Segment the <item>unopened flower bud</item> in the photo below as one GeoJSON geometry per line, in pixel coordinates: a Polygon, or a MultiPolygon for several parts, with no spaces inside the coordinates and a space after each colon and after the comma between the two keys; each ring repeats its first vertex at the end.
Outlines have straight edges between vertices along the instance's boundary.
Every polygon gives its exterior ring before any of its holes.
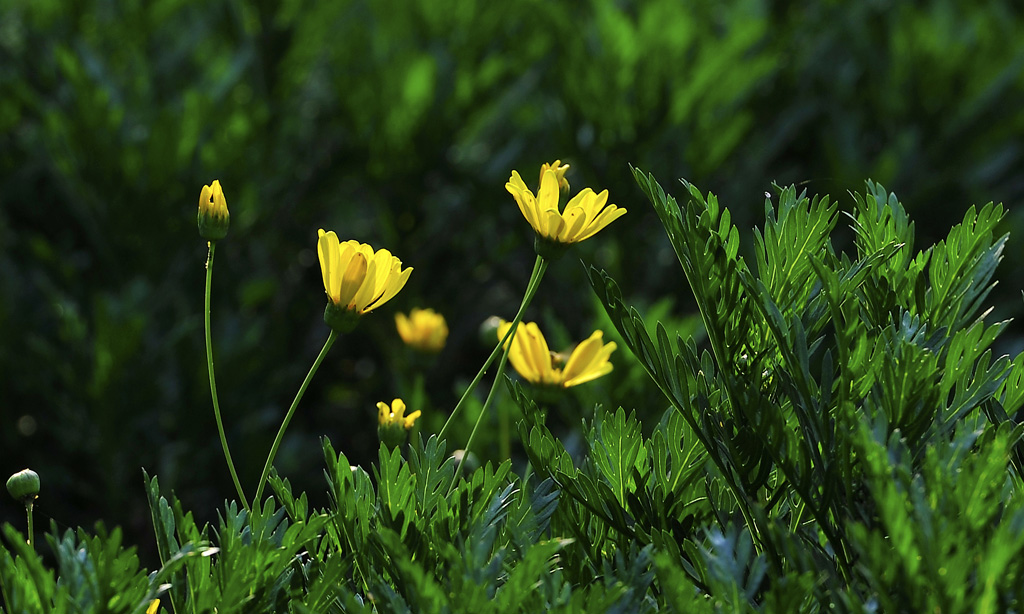
{"type": "Polygon", "coordinates": [[[476,471],[479,467],[480,463],[476,455],[471,452],[467,452],[463,449],[458,449],[453,452],[452,455],[457,467],[461,465],[462,470],[464,475],[469,475],[476,471]]]}
{"type": "Polygon", "coordinates": [[[7,488],[12,497],[19,501],[26,503],[34,500],[38,495],[40,488],[40,479],[37,473],[29,469],[25,469],[12,475],[7,482],[7,488]]]}
{"type": "Polygon", "coordinates": [[[569,169],[569,164],[562,165],[560,160],[556,160],[552,163],[546,163],[542,164],[540,172],[540,180],[543,181],[545,171],[550,170],[554,172],[559,190],[563,192],[568,192],[570,188],[569,181],[564,177],[569,169]]]}
{"type": "Polygon", "coordinates": [[[200,235],[205,239],[214,241],[224,238],[227,234],[230,222],[230,216],[223,191],[218,180],[214,180],[211,185],[204,185],[199,199],[198,224],[200,235]]]}
{"type": "Polygon", "coordinates": [[[496,334],[503,321],[499,316],[491,316],[481,323],[478,333],[481,344],[486,347],[490,348],[494,346],[496,334]]]}
{"type": "Polygon", "coordinates": [[[381,442],[391,449],[404,444],[407,438],[408,430],[412,428],[417,418],[421,415],[421,411],[417,410],[405,416],[406,405],[401,399],[395,398],[390,406],[382,401],[377,404],[378,412],[378,435],[381,442]]]}

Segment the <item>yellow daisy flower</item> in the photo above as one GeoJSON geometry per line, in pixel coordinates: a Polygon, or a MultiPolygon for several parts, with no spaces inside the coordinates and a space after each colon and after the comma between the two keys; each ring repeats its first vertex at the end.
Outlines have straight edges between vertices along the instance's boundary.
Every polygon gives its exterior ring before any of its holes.
{"type": "Polygon", "coordinates": [[[436,353],[441,351],[444,347],[449,331],[444,316],[431,309],[422,309],[414,308],[407,317],[404,313],[397,313],[395,317],[397,330],[404,343],[417,350],[429,353],[436,353]]]}
{"type": "Polygon", "coordinates": [[[198,222],[200,235],[207,240],[218,240],[226,236],[229,227],[230,217],[222,188],[218,180],[214,180],[211,185],[204,185],[199,199],[198,222]]]}
{"type": "Polygon", "coordinates": [[[358,316],[369,312],[390,300],[404,287],[413,269],[409,267],[402,270],[402,261],[385,249],[374,251],[372,247],[352,240],[341,242],[333,231],[329,232],[319,229],[318,234],[318,253],[325,290],[329,299],[325,320],[336,330],[344,332],[353,328],[358,316]]]}
{"type": "Polygon", "coordinates": [[[505,188],[516,200],[524,216],[536,232],[539,239],[563,246],[574,244],[589,238],[626,213],[624,209],[608,203],[608,192],[595,193],[590,188],[586,188],[566,203],[564,212],[559,212],[559,185],[565,176],[549,166],[542,171],[540,188],[536,196],[529,190],[517,171],[513,170],[505,188]]]}
{"type": "MultiPolygon", "coordinates": [[[[518,373],[531,384],[566,388],[594,380],[612,371],[614,366],[609,362],[610,355],[617,347],[614,342],[602,343],[603,331],[595,331],[590,337],[579,344],[568,354],[551,352],[544,337],[535,323],[520,323],[509,352],[509,360],[518,373]]],[[[498,340],[502,339],[512,326],[510,322],[502,321],[497,331],[498,340]]]]}

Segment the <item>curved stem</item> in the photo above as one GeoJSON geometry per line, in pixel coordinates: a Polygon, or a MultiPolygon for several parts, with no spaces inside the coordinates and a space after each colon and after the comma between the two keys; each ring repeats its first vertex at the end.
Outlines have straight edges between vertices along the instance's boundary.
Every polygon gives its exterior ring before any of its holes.
{"type": "Polygon", "coordinates": [[[338,337],[338,333],[332,329],[328,338],[300,387],[290,407],[287,412],[276,436],[262,472],[254,500],[254,505],[258,505],[261,496],[270,471],[286,430],[295,411],[309,384],[329,350],[338,337]]]}
{"type": "Polygon", "coordinates": [[[538,256],[523,300],[509,330],[497,346],[496,350],[503,348],[507,340],[508,348],[503,352],[489,392],[487,396],[468,439],[463,453],[448,490],[449,494],[456,484],[464,462],[469,454],[474,438],[491,402],[505,368],[515,334],[527,308],[537,291],[548,264],[544,257],[538,256]]]}
{"type": "Polygon", "coordinates": [[[211,327],[211,297],[212,273],[216,241],[210,241],[206,270],[205,305],[204,316],[207,359],[212,400],[217,427],[227,465],[238,495],[245,509],[249,511],[249,505],[243,491],[231,456],[226,437],[220,410],[214,370],[211,327]]]}
{"type": "Polygon", "coordinates": [[[506,341],[510,340],[514,333],[525,309],[536,290],[544,271],[547,267],[547,261],[541,257],[537,256],[523,301],[516,316],[515,323],[498,343],[485,362],[462,395],[453,411],[437,436],[439,440],[443,440],[448,428],[464,406],[466,401],[475,388],[486,371],[502,349],[506,341]]]}

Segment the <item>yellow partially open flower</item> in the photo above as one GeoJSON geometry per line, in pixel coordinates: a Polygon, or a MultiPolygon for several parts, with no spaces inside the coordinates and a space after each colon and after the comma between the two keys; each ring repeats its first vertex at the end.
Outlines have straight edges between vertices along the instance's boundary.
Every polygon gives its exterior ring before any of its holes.
{"type": "Polygon", "coordinates": [[[156,614],[158,610],[160,603],[160,599],[153,599],[150,603],[146,610],[146,614],[156,614]]]}
{"type": "MultiPolygon", "coordinates": [[[[509,360],[518,373],[529,382],[538,385],[566,388],[594,380],[612,371],[614,366],[609,362],[610,355],[617,347],[614,342],[602,343],[603,331],[596,331],[587,339],[579,344],[568,354],[551,352],[544,337],[535,323],[521,323],[513,339],[509,355],[509,360]]],[[[510,329],[512,323],[503,321],[497,331],[497,336],[500,341],[510,329]]]]}
{"type": "Polygon", "coordinates": [[[384,402],[377,402],[378,414],[378,432],[379,440],[391,449],[404,444],[408,435],[408,430],[413,427],[416,419],[421,415],[421,411],[417,410],[407,416],[405,415],[406,405],[401,399],[395,398],[390,407],[384,402]]]}
{"type": "Polygon", "coordinates": [[[325,320],[336,330],[343,332],[354,326],[355,317],[369,312],[390,300],[404,287],[413,269],[409,267],[403,270],[401,261],[384,248],[374,251],[372,247],[352,240],[341,242],[333,231],[329,232],[319,229],[318,252],[325,289],[329,299],[325,320]]]}
{"type": "Polygon", "coordinates": [[[569,164],[561,165],[561,159],[557,159],[550,164],[546,163],[542,164],[540,172],[540,181],[542,184],[545,171],[549,170],[549,169],[555,172],[556,178],[560,191],[568,192],[570,188],[569,183],[565,176],[570,167],[569,164]]]}
{"type": "Polygon", "coordinates": [[[227,208],[226,201],[222,188],[218,180],[214,180],[211,185],[204,185],[201,191],[198,213],[198,223],[200,235],[207,240],[219,240],[226,236],[230,221],[230,216],[227,208]]]}
{"type": "Polygon", "coordinates": [[[616,219],[625,214],[626,210],[608,202],[608,192],[595,193],[590,188],[586,188],[566,203],[564,212],[559,212],[559,183],[564,180],[564,171],[560,173],[549,166],[541,172],[540,188],[536,197],[528,188],[517,171],[513,171],[505,187],[515,198],[521,211],[540,239],[564,246],[580,242],[594,235],[616,219]]]}
{"type": "Polygon", "coordinates": [[[416,419],[421,415],[421,411],[417,410],[406,416],[405,414],[406,406],[402,399],[397,398],[392,401],[390,408],[386,402],[377,402],[379,426],[400,426],[407,430],[413,427],[416,419]]]}
{"type": "Polygon", "coordinates": [[[422,352],[433,353],[440,352],[444,347],[449,331],[444,316],[431,309],[424,309],[414,308],[407,317],[404,313],[397,313],[395,317],[397,330],[403,341],[411,347],[422,352]]]}

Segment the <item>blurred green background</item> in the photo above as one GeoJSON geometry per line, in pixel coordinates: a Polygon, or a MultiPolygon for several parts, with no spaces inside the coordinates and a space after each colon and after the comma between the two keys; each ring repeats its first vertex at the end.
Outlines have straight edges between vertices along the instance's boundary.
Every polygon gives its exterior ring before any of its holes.
{"type": "MultiPolygon", "coordinates": [[[[718,194],[743,230],[759,222],[772,181],[830,194],[844,204],[869,176],[897,193],[918,224],[919,247],[941,238],[971,204],[1002,200],[1010,210],[1005,230],[1021,230],[1024,188],[1024,18],[1010,1],[814,2],[627,0],[485,2],[469,0],[282,1],[112,0],[5,0],[0,9],[0,462],[4,476],[29,465],[43,476],[39,525],[90,525],[98,519],[127,528],[130,543],[151,543],[140,467],[146,467],[203,519],[234,494],[216,435],[204,360],[202,309],[206,247],[194,225],[200,187],[220,179],[232,214],[231,232],[216,253],[212,315],[222,407],[243,483],[250,497],[280,419],[329,331],[320,319],[325,301],[315,249],[318,227],[390,250],[416,269],[405,291],[335,346],[299,408],[276,465],[316,503],[325,500],[318,438],[327,435],[357,463],[375,459],[375,402],[401,395],[418,400],[424,433],[436,431],[489,350],[479,340],[478,327],[490,314],[512,318],[533,263],[532,234],[503,184],[515,168],[532,184],[542,161],[568,160],[573,190],[604,187],[629,214],[552,266],[526,319],[539,321],[555,347],[567,347],[607,324],[590,293],[579,259],[609,269],[629,299],[683,331],[693,331],[687,288],[655,215],[630,177],[629,163],[651,172],[678,195],[680,176],[718,194]],[[397,338],[392,315],[416,306],[433,307],[447,316],[452,336],[439,358],[415,357],[397,338]]],[[[566,437],[597,401],[657,417],[666,406],[626,350],[618,350],[614,374],[552,401],[566,437]]],[[[1007,316],[1020,310],[1021,243],[1013,238],[1001,271],[996,313],[1007,316]]],[[[0,507],[0,519],[21,525],[24,512],[9,500],[0,507]]],[[[488,423],[479,450],[494,450],[496,428],[488,423]]],[[[464,443],[468,421],[458,427],[455,440],[464,443]]]]}

